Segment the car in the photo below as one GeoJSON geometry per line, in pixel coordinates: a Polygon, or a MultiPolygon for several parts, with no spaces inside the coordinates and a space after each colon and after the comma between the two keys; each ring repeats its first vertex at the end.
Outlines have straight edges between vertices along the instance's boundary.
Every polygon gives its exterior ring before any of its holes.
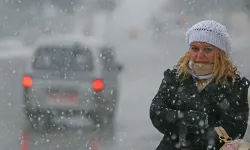
{"type": "Polygon", "coordinates": [[[55,124],[52,123],[54,117],[63,116],[69,117],[74,116],[84,116],[93,122],[96,127],[103,129],[113,127],[118,103],[120,90],[119,85],[119,74],[123,71],[123,66],[117,59],[117,55],[113,47],[106,43],[91,37],[77,36],[73,36],[69,35],[65,36],[60,35],[52,38],[45,38],[42,40],[38,40],[33,47],[32,56],[26,69],[28,71],[22,76],[23,94],[23,108],[28,121],[34,128],[49,128],[55,124]]]}

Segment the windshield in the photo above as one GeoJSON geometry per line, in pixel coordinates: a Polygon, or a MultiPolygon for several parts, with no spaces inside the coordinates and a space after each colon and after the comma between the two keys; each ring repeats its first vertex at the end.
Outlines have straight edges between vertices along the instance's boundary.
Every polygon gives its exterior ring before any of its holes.
{"type": "Polygon", "coordinates": [[[93,60],[91,51],[87,48],[68,47],[54,46],[45,46],[37,49],[37,51],[34,57],[33,68],[35,69],[39,69],[60,70],[76,70],[91,71],[93,68],[93,60]]]}

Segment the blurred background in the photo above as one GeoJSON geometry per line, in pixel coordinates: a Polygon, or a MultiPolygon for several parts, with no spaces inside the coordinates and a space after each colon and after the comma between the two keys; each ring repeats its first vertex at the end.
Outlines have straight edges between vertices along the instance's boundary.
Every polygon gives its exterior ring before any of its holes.
{"type": "MultiPolygon", "coordinates": [[[[243,75],[250,77],[249,59],[250,53],[250,0],[147,0],[0,0],[0,98],[0,148],[7,150],[40,150],[44,149],[53,150],[80,150],[92,148],[92,150],[152,150],[157,146],[162,136],[152,125],[149,119],[149,106],[160,85],[164,70],[173,66],[187,50],[189,46],[184,42],[186,29],[198,21],[205,19],[213,19],[226,25],[232,38],[233,50],[233,60],[238,66],[243,75]],[[111,134],[97,133],[87,128],[73,128],[79,124],[89,126],[86,119],[83,123],[78,119],[72,118],[70,124],[72,128],[50,131],[37,131],[31,128],[25,118],[23,107],[23,91],[21,79],[28,66],[34,50],[33,46],[39,39],[74,34],[103,40],[113,46],[119,60],[124,65],[124,69],[119,76],[120,96],[117,107],[115,123],[115,132],[111,134]]],[[[250,140],[250,131],[247,131],[245,139],[250,140]]]]}

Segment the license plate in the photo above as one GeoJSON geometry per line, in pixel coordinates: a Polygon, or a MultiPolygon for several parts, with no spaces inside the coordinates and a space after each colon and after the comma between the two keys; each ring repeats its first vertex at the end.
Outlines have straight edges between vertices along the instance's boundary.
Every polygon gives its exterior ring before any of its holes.
{"type": "Polygon", "coordinates": [[[71,93],[64,92],[60,93],[52,93],[47,96],[47,101],[50,103],[76,103],[77,101],[77,95],[75,93],[71,93]]]}

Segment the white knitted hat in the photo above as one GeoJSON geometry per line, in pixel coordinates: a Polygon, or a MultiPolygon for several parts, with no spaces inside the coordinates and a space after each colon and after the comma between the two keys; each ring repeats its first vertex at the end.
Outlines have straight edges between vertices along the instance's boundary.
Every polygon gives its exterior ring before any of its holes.
{"type": "Polygon", "coordinates": [[[225,51],[228,56],[231,56],[231,42],[230,37],[225,26],[215,21],[211,20],[205,20],[199,22],[194,25],[189,29],[188,30],[186,34],[186,42],[190,45],[192,42],[197,41],[205,42],[213,45],[219,48],[224,51],[225,51]]]}

